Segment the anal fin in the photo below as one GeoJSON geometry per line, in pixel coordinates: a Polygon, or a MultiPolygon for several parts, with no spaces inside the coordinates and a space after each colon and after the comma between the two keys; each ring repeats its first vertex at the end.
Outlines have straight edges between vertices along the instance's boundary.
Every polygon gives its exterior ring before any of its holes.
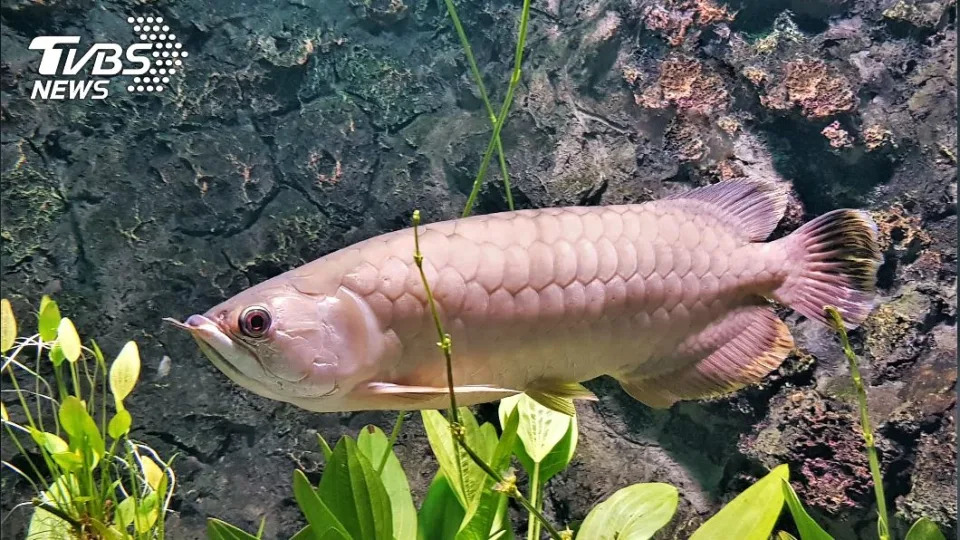
{"type": "Polygon", "coordinates": [[[636,399],[654,408],[666,408],[681,400],[702,399],[731,393],[745,386],[759,382],[767,374],[778,367],[794,346],[790,331],[769,306],[747,306],[733,311],[683,342],[675,352],[676,361],[683,367],[650,377],[644,377],[642,368],[624,377],[618,377],[624,390],[636,399]]]}

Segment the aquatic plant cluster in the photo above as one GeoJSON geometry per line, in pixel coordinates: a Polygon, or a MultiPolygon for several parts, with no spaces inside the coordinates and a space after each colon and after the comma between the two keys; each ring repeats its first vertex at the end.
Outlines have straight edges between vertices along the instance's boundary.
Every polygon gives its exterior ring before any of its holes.
{"type": "MultiPolygon", "coordinates": [[[[169,362],[145,385],[137,344],[129,340],[109,362],[94,340],[82,340],[73,324],[47,296],[38,304],[36,334],[19,336],[27,318],[2,302],[4,507],[27,491],[3,518],[26,514],[28,538],[177,538],[180,515],[196,514],[203,498],[230,502],[199,513],[211,540],[271,538],[278,520],[232,485],[251,471],[222,460],[230,447],[250,447],[265,417],[272,431],[286,435],[280,459],[296,463],[292,484],[271,486],[264,495],[296,500],[293,523],[308,524],[292,538],[385,539],[512,538],[522,530],[532,538],[648,538],[681,530],[690,538],[831,539],[823,511],[870,516],[863,537],[933,540],[945,537],[929,518],[955,529],[955,505],[924,489],[956,455],[949,435],[955,367],[948,342],[955,337],[955,298],[941,285],[954,279],[955,250],[944,244],[957,195],[937,182],[917,186],[896,171],[916,167],[932,178],[955,168],[955,130],[908,126],[904,117],[950,117],[938,104],[949,92],[950,62],[936,52],[955,39],[955,7],[943,1],[851,2],[853,17],[823,23],[844,8],[828,1],[771,19],[756,4],[699,0],[630,1],[608,6],[519,3],[514,7],[463,4],[348,1],[345,10],[364,14],[356,26],[376,37],[407,25],[461,47],[441,50],[430,73],[406,68],[404,44],[386,54],[378,43],[314,21],[244,38],[242,17],[229,14],[180,28],[173,13],[165,17],[188,48],[203,43],[229,50],[205,73],[164,91],[164,108],[120,121],[88,108],[56,113],[70,129],[30,128],[34,135],[3,146],[3,275],[28,275],[13,295],[19,304],[49,281],[64,305],[114,343],[140,332],[141,343],[156,341],[140,320],[174,299],[202,304],[272,275],[341,238],[370,233],[369,212],[396,228],[417,205],[432,216],[557,203],[633,202],[667,179],[703,183],[787,170],[796,182],[786,227],[797,226],[804,209],[866,204],[876,176],[887,180],[892,204],[871,203],[887,261],[880,284],[891,292],[851,343],[836,312],[830,312],[841,347],[800,323],[802,352],[735,406],[755,421],[754,404],[786,388],[756,432],[716,452],[743,452],[756,462],[722,489],[751,483],[713,516],[690,519],[687,484],[639,483],[602,493],[579,489],[563,474],[575,466],[584,418],[549,409],[524,394],[501,401],[495,412],[458,407],[452,390],[449,411],[419,413],[433,459],[404,460],[404,413],[388,435],[363,414],[340,420],[315,419],[307,430],[282,409],[203,387],[211,374],[169,378],[169,362]],[[635,137],[626,117],[587,97],[604,87],[601,64],[609,64],[655,137],[635,137]],[[117,209],[95,210],[108,195],[86,167],[119,159],[154,177],[161,193],[116,174],[104,185],[127,194],[117,209]],[[172,289],[166,300],[131,301],[117,284],[135,264],[172,289]],[[177,401],[227,404],[210,414],[190,412],[177,435],[162,432],[153,403],[177,401]],[[118,158],[114,147],[82,142],[126,130],[139,142],[146,133],[163,132],[141,156],[118,158]],[[442,113],[445,92],[477,117],[440,132],[426,130],[423,120],[442,113]],[[515,42],[507,82],[495,89],[497,59],[474,55],[471,37],[485,46],[515,42]],[[863,21],[903,39],[882,50],[895,60],[884,68],[863,21]],[[848,359],[812,390],[814,359],[839,358],[848,359]],[[220,487],[184,490],[174,471],[190,479],[215,477],[220,487]],[[468,73],[474,87],[440,85],[436,75],[468,73]],[[544,160],[532,147],[554,145],[544,132],[559,136],[557,155],[544,160]],[[884,491],[884,478],[901,485],[909,468],[915,490],[884,491]],[[643,28],[635,48],[624,46],[624,28],[643,28]],[[82,307],[101,302],[112,320],[99,320],[82,307]],[[654,179],[636,192],[623,186],[637,174],[654,179]],[[570,50],[559,70],[543,50],[570,50]],[[448,183],[420,182],[435,167],[443,170],[448,183]],[[184,209],[174,221],[162,217],[164,201],[184,209]],[[474,158],[438,158],[429,145],[474,158]],[[574,124],[556,123],[556,108],[567,107],[574,124]],[[409,480],[430,478],[422,499],[409,480]],[[342,434],[332,446],[312,428],[342,434]],[[891,90],[890,78],[912,89],[904,97],[891,90]],[[753,97],[759,112],[746,114],[738,104],[753,97]],[[214,134],[198,127],[212,119],[224,129],[214,134]],[[427,19],[452,25],[444,37],[427,19]],[[870,360],[863,376],[854,347],[870,360]],[[396,158],[370,158],[387,147],[396,158]],[[577,497],[578,510],[557,512],[577,497]],[[502,188],[484,180],[498,173],[502,188]],[[894,396],[887,382],[905,386],[894,396]],[[557,71],[575,74],[557,83],[557,71]],[[234,116],[237,102],[252,104],[234,116]],[[202,434],[211,425],[221,438],[202,434]],[[469,37],[465,27],[486,29],[469,37]],[[555,521],[572,513],[584,519],[555,521]]],[[[5,23],[30,28],[48,7],[4,7],[5,23]]],[[[457,347],[434,310],[438,346],[451,380],[457,347]]],[[[4,122],[30,116],[15,102],[4,106],[4,122]]],[[[688,422],[688,409],[647,419],[688,422]]],[[[412,245],[410,257],[420,266],[425,257],[412,245]]],[[[276,457],[261,454],[269,439],[247,463],[276,457]]]]}

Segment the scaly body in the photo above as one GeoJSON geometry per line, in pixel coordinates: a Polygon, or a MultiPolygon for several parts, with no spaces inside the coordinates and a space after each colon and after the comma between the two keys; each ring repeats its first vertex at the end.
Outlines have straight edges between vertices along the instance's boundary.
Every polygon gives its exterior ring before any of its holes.
{"type": "MultiPolygon", "coordinates": [[[[835,303],[854,325],[870,311],[870,286],[879,260],[869,218],[856,211],[839,211],[784,239],[761,243],[780,219],[785,201],[782,191],[750,182],[714,185],[673,199],[633,205],[527,210],[442,222],[420,228],[425,273],[454,346],[454,379],[462,404],[490,401],[522,390],[549,394],[562,385],[608,375],[618,378],[629,393],[654,406],[666,406],[677,400],[721,394],[755,381],[777,366],[792,346],[791,336],[765,299],[778,299],[817,319],[823,305],[835,303]]],[[[270,359],[254,353],[263,373],[252,386],[247,375],[231,377],[254,391],[316,410],[441,408],[447,403],[445,370],[422,281],[413,260],[413,231],[408,229],[366,240],[278,276],[237,296],[188,326],[200,327],[212,320],[222,329],[250,306],[262,306],[269,320],[284,337],[313,342],[313,372],[302,360],[287,374],[292,348],[270,359]],[[320,392],[301,391],[303,381],[313,378],[334,381],[320,392]],[[278,325],[294,319],[281,313],[298,312],[291,328],[278,325]]],[[[248,340],[248,350],[259,351],[260,338],[248,340]]],[[[221,363],[231,355],[219,350],[221,363]]],[[[242,332],[226,332],[242,340],[242,332]]]]}

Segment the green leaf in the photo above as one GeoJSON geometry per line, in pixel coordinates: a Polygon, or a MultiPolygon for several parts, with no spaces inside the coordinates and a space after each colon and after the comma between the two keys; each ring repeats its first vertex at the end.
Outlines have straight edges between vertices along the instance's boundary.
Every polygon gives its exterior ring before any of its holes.
{"type": "Polygon", "coordinates": [[[523,444],[525,451],[534,462],[542,462],[547,455],[563,438],[569,429],[572,417],[547,408],[537,402],[525,394],[521,394],[502,399],[499,408],[500,417],[502,425],[511,410],[516,409],[520,416],[518,435],[523,444]]]}
{"type": "MultiPolygon", "coordinates": [[[[488,540],[501,509],[507,500],[505,495],[491,489],[494,483],[492,478],[486,476],[480,497],[474,501],[468,509],[456,538],[460,540],[488,540]]],[[[506,421],[501,436],[498,441],[495,432],[489,424],[484,424],[484,427],[490,426],[488,438],[492,438],[492,442],[496,445],[492,458],[487,462],[493,470],[502,473],[509,466],[512,450],[517,443],[517,432],[519,420],[519,413],[514,409],[506,421]]]]}
{"type": "Polygon", "coordinates": [[[60,437],[52,433],[41,431],[32,427],[28,427],[31,437],[47,454],[51,455],[57,453],[69,451],[69,445],[60,437]]]}
{"type": "Polygon", "coordinates": [[[77,472],[82,468],[83,462],[82,457],[77,452],[69,451],[57,452],[51,456],[58,466],[68,472],[77,472]]]}
{"type": "MultiPolygon", "coordinates": [[[[671,520],[676,510],[679,498],[678,490],[671,485],[660,483],[641,483],[620,489],[593,509],[588,515],[578,531],[578,538],[593,540],[611,540],[627,538],[634,540],[644,540],[650,538],[671,520]]],[[[734,535],[725,538],[740,538],[734,535]]]]}
{"type": "Polygon", "coordinates": [[[129,412],[125,409],[121,409],[111,419],[108,424],[107,430],[109,435],[114,439],[118,439],[128,432],[132,423],[132,418],[129,412]]]}
{"type": "Polygon", "coordinates": [[[61,318],[60,312],[56,303],[46,295],[42,297],[38,314],[38,329],[40,336],[43,341],[50,342],[55,341],[57,337],[57,331],[61,318]]]}
{"type": "Polygon", "coordinates": [[[393,536],[390,500],[382,481],[367,458],[359,452],[355,441],[348,435],[338,441],[330,460],[326,465],[318,487],[318,495],[353,537],[359,539],[373,538],[386,539],[393,536]]]}
{"type": "Polygon", "coordinates": [[[431,483],[418,514],[418,540],[448,540],[455,537],[465,517],[465,512],[459,501],[458,496],[445,476],[440,471],[431,483]]]}
{"type": "MultiPolygon", "coordinates": [[[[31,517],[26,537],[30,539],[36,538],[46,540],[71,540],[75,538],[70,524],[55,515],[38,507],[31,517]]],[[[72,508],[73,496],[80,490],[74,475],[61,475],[39,498],[44,502],[62,510],[67,510],[67,514],[73,514],[72,508]]]]}
{"type": "Polygon", "coordinates": [[[157,492],[151,492],[138,502],[136,509],[135,529],[139,532],[146,532],[150,531],[158,519],[159,513],[159,498],[157,492]]]}
{"type": "Polygon", "coordinates": [[[352,540],[358,540],[351,535],[318,495],[303,472],[295,469],[293,484],[295,498],[308,523],[310,528],[314,533],[312,537],[317,540],[323,539],[335,540],[339,539],[352,540]]]}
{"type": "Polygon", "coordinates": [[[135,504],[136,500],[131,497],[127,497],[118,504],[116,512],[116,520],[124,530],[133,523],[136,515],[135,504]]]}
{"type": "Polygon", "coordinates": [[[417,515],[406,475],[398,459],[390,446],[389,439],[378,427],[370,425],[361,430],[357,442],[358,449],[376,469],[387,452],[387,458],[380,476],[391,504],[394,537],[398,540],[409,540],[416,536],[417,524],[417,515]]]}
{"type": "Polygon", "coordinates": [[[314,535],[312,529],[309,524],[300,530],[291,537],[290,540],[314,540],[314,535]]]}
{"type": "MultiPolygon", "coordinates": [[[[549,452],[543,459],[540,465],[540,482],[544,483],[568,466],[574,455],[578,439],[578,426],[576,416],[570,417],[554,411],[549,412],[565,419],[569,425],[563,437],[549,452]]],[[[523,443],[519,441],[514,448],[514,452],[520,462],[528,473],[534,470],[534,460],[527,452],[523,443]]],[[[505,421],[506,413],[511,409],[511,405],[518,403],[519,399],[515,398],[504,407],[502,400],[499,412],[501,424],[505,421]]],[[[523,422],[521,418],[521,425],[517,433],[523,429],[523,422]]]]}
{"type": "Polygon", "coordinates": [[[17,335],[17,325],[10,301],[4,298],[0,302],[0,353],[5,353],[12,348],[15,343],[17,335]]]}
{"type": "Polygon", "coordinates": [[[907,533],[905,540],[945,540],[945,537],[934,522],[925,517],[920,517],[911,527],[907,533]]]}
{"type": "Polygon", "coordinates": [[[783,530],[777,532],[776,536],[776,540],[798,540],[793,535],[785,531],[781,531],[783,530]]]}
{"type": "Polygon", "coordinates": [[[208,518],[207,523],[207,540],[258,540],[258,537],[250,534],[230,524],[215,518],[208,518]]]}
{"type": "Polygon", "coordinates": [[[105,453],[105,444],[95,422],[86,409],[84,402],[74,396],[68,396],[61,405],[59,412],[59,417],[62,428],[70,435],[70,448],[92,452],[91,464],[95,464],[105,453]]]}
{"type": "Polygon", "coordinates": [[[155,491],[159,490],[162,481],[166,476],[162,468],[160,468],[149,456],[141,456],[141,466],[144,477],[150,487],[155,491]]]}
{"type": "Polygon", "coordinates": [[[325,439],[318,433],[317,435],[319,444],[321,448],[325,461],[330,461],[333,451],[325,439]]]}
{"type": "Polygon", "coordinates": [[[123,409],[123,401],[132,391],[138,379],[139,375],[141,362],[137,345],[134,341],[129,341],[125,345],[111,366],[109,374],[109,380],[111,391],[115,399],[117,410],[123,409]]]}
{"type": "MultiPolygon", "coordinates": [[[[468,509],[474,501],[480,497],[487,475],[453,439],[448,422],[440,412],[433,410],[423,410],[421,414],[431,448],[438,461],[441,470],[448,479],[464,509],[468,509]]],[[[459,413],[461,424],[465,431],[466,444],[481,458],[488,461],[492,457],[496,443],[496,437],[489,438],[482,431],[475,418],[467,408],[460,408],[459,413]]],[[[486,423],[491,431],[495,434],[495,427],[486,423]]]]}
{"type": "Polygon", "coordinates": [[[787,465],[780,465],[737,496],[706,522],[691,536],[689,540],[711,540],[717,538],[737,538],[743,540],[767,540],[782,510],[784,499],[784,493],[781,485],[782,481],[790,479],[787,465]]]}
{"type": "Polygon", "coordinates": [[[62,318],[58,326],[58,342],[66,359],[71,362],[75,362],[80,357],[82,350],[80,339],[75,327],[70,318],[62,318]]]}
{"type": "Polygon", "coordinates": [[[55,367],[59,367],[63,362],[66,358],[61,347],[58,343],[54,343],[49,352],[49,357],[52,363],[55,367]]]}
{"type": "Polygon", "coordinates": [[[783,494],[800,536],[800,540],[833,540],[833,537],[821,528],[806,511],[797,495],[790,484],[788,480],[784,479],[782,483],[783,494]]]}

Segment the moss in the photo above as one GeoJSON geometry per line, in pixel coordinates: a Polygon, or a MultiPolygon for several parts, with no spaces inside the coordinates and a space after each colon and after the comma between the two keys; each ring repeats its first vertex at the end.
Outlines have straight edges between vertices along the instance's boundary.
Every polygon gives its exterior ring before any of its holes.
{"type": "Polygon", "coordinates": [[[410,69],[404,67],[403,63],[387,55],[373,52],[369,49],[357,46],[339,47],[335,52],[334,66],[337,78],[342,81],[344,89],[351,95],[361,98],[357,104],[371,114],[374,121],[388,128],[404,123],[421,113],[431,110],[437,106],[431,92],[410,69]]]}
{"type": "Polygon", "coordinates": [[[919,328],[930,309],[931,303],[929,297],[918,290],[916,284],[908,284],[895,299],[879,306],[864,324],[865,346],[870,357],[881,359],[891,356],[894,350],[901,345],[905,339],[919,328]]]}
{"type": "Polygon", "coordinates": [[[65,210],[65,205],[54,180],[23,162],[18,162],[10,171],[4,174],[2,183],[4,219],[0,228],[0,238],[2,238],[2,253],[6,265],[15,266],[43,250],[55,228],[54,224],[65,210]]]}

